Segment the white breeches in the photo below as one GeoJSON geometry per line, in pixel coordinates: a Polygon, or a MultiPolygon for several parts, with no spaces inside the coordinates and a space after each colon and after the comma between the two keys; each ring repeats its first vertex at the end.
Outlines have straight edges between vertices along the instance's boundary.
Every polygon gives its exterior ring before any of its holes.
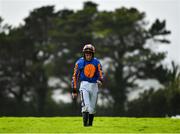
{"type": "Polygon", "coordinates": [[[97,101],[98,93],[98,84],[96,83],[91,83],[86,81],[82,81],[80,84],[80,89],[79,89],[81,97],[82,108],[82,112],[89,112],[89,114],[93,114],[97,111],[95,111],[97,101]]]}

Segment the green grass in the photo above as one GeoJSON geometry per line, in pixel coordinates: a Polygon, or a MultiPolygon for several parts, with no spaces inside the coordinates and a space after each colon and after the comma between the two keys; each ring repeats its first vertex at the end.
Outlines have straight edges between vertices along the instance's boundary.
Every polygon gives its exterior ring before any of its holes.
{"type": "Polygon", "coordinates": [[[26,117],[21,117],[17,118],[15,117],[1,117],[0,120],[0,133],[121,133],[119,132],[128,133],[180,133],[180,119],[162,118],[141,118],[109,117],[95,117],[94,123],[94,127],[83,127],[82,124],[82,118],[80,117],[50,117],[46,118],[26,117]]]}

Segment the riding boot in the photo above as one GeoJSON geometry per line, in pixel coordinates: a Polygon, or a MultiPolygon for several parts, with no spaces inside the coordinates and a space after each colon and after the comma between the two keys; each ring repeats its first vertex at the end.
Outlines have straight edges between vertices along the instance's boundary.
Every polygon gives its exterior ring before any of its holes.
{"type": "Polygon", "coordinates": [[[93,124],[94,114],[89,114],[89,126],[92,126],[93,124]]]}
{"type": "Polygon", "coordinates": [[[89,114],[88,112],[84,112],[82,113],[83,119],[83,124],[84,126],[88,126],[88,122],[89,114]]]}

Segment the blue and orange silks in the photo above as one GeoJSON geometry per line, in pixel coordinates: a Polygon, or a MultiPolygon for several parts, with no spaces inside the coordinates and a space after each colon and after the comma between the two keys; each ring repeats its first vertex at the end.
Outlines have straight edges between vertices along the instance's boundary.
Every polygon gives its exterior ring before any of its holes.
{"type": "Polygon", "coordinates": [[[77,88],[77,82],[80,81],[87,81],[91,83],[97,83],[97,80],[103,81],[103,74],[102,67],[98,59],[94,58],[90,61],[86,61],[83,57],[81,58],[76,62],[73,75],[72,80],[72,88],[75,89],[77,88]]]}

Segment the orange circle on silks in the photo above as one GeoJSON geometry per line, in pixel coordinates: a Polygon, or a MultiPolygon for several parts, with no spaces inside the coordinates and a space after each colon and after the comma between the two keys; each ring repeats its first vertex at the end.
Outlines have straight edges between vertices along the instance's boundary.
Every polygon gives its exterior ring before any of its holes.
{"type": "Polygon", "coordinates": [[[84,69],[84,73],[86,77],[91,78],[94,76],[96,69],[96,68],[93,64],[90,64],[86,65],[84,69]]]}

